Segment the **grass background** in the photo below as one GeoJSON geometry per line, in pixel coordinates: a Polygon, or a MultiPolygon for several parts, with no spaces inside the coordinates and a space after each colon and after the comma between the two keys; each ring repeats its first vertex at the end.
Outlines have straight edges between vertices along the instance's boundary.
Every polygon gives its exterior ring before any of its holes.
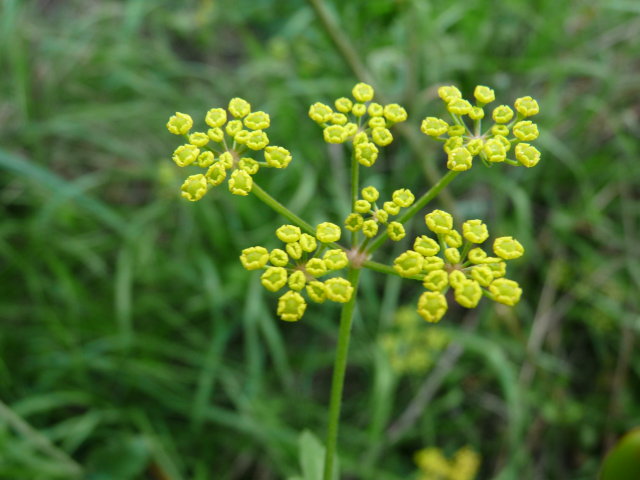
{"type": "MultiPolygon", "coordinates": [[[[374,0],[363,2],[246,0],[61,2],[4,0],[0,5],[0,457],[0,479],[277,479],[298,473],[298,434],[306,428],[323,438],[338,309],[330,306],[312,307],[299,324],[285,325],[275,318],[275,300],[236,261],[242,247],[268,243],[281,219],[251,198],[232,198],[223,188],[211,191],[203,202],[188,204],[177,196],[183,174],[169,159],[176,142],[163,126],[176,109],[200,119],[206,110],[241,95],[272,115],[271,140],[292,150],[295,160],[286,171],[258,175],[267,190],[311,222],[340,219],[346,203],[344,153],[324,145],[318,128],[305,116],[309,104],[346,95],[359,76],[367,76],[385,98],[407,106],[411,120],[368,177],[387,194],[400,186],[423,192],[445,165],[439,144],[415,133],[423,116],[443,113],[436,86],[455,82],[469,96],[475,84],[493,85],[502,104],[526,94],[539,99],[542,161],[535,169],[475,168],[454,182],[440,205],[455,203],[457,218],[484,217],[495,235],[512,234],[524,242],[528,254],[510,273],[525,287],[524,300],[513,310],[485,303],[474,311],[452,310],[438,328],[451,338],[448,348],[429,352],[432,366],[412,373],[397,373],[381,346],[382,337],[400,332],[396,319],[410,317],[420,289],[399,280],[366,273],[351,350],[340,443],[344,478],[394,480],[414,475],[413,452],[425,446],[439,446],[448,455],[469,444],[483,456],[480,478],[589,479],[595,476],[604,453],[617,437],[640,422],[639,306],[640,130],[640,8],[631,0],[582,1],[374,0]],[[358,55],[349,62],[331,40],[312,6],[321,4],[358,55]]],[[[416,336],[434,327],[418,323],[416,336]]]]}

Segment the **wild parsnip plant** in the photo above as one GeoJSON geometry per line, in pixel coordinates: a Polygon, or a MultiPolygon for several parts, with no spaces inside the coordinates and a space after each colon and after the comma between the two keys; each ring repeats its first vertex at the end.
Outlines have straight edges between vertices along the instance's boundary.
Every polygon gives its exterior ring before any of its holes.
{"type": "Polygon", "coordinates": [[[466,308],[475,308],[483,297],[510,306],[516,306],[523,292],[516,281],[506,278],[508,262],[524,255],[523,245],[511,236],[496,237],[487,249],[482,247],[489,239],[489,229],[481,219],[468,219],[457,225],[450,213],[440,210],[424,211],[425,207],[457,176],[479,162],[490,168],[503,164],[531,168],[540,161],[540,152],[530,143],[538,137],[538,127],[529,119],[540,111],[536,100],[526,97],[516,99],[513,107],[500,105],[492,109],[490,121],[485,120],[487,105],[495,101],[495,91],[485,86],[475,87],[473,104],[454,86],[442,86],[438,91],[451,117],[449,121],[435,117],[424,118],[420,128],[425,135],[443,143],[449,172],[418,197],[402,184],[388,196],[360,179],[361,170],[374,166],[381,149],[393,141],[393,125],[407,120],[407,111],[397,103],[382,105],[374,101],[374,90],[369,84],[359,83],[352,89],[352,98],[338,98],[332,106],[318,102],[310,106],[309,117],[322,128],[324,140],[331,144],[344,144],[351,152],[351,212],[343,219],[329,219],[313,227],[259,186],[253,177],[262,169],[283,169],[291,163],[293,157],[285,147],[271,145],[266,131],[271,125],[269,113],[253,110],[246,100],[234,97],[226,108],[212,108],[205,115],[206,131],[193,131],[194,121],[187,113],[176,113],[167,123],[168,130],[188,141],[173,152],[173,161],[180,167],[198,167],[200,172],[189,175],[181,186],[182,196],[189,201],[200,201],[209,190],[226,183],[231,194],[244,196],[253,195],[283,216],[289,222],[274,228],[277,244],[271,239],[265,242],[267,246],[254,246],[241,251],[240,260],[245,269],[259,271],[262,285],[271,292],[278,292],[276,312],[283,321],[294,322],[302,319],[310,303],[336,302],[342,304],[330,402],[324,471],[325,480],[332,478],[335,466],[339,420],[352,322],[357,303],[360,272],[365,268],[423,283],[424,291],[417,300],[417,313],[428,322],[440,322],[452,300],[466,308]],[[422,211],[427,231],[411,241],[412,248],[387,261],[374,256],[387,241],[397,242],[406,237],[405,224],[422,211]]]}

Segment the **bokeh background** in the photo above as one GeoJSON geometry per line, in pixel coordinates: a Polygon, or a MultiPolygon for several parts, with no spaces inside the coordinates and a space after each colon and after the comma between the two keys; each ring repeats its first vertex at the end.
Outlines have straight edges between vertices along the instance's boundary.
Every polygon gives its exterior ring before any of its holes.
{"type": "MultiPolygon", "coordinates": [[[[357,80],[370,80],[384,99],[406,105],[410,119],[368,175],[387,194],[401,186],[423,193],[444,170],[442,146],[418,133],[421,118],[445,113],[436,87],[454,83],[470,96],[476,83],[494,86],[500,104],[528,94],[539,100],[542,160],[535,169],[475,167],[457,179],[435,205],[455,209],[457,218],[485,218],[494,235],[515,235],[528,251],[510,272],[526,291],[522,302],[512,310],[484,301],[475,311],[453,308],[437,327],[417,320],[413,309],[421,287],[396,279],[366,273],[353,337],[340,439],[341,463],[345,479],[397,480],[417,477],[413,454],[423,447],[438,447],[447,458],[466,445],[482,455],[477,479],[592,479],[604,454],[617,438],[640,422],[640,358],[638,347],[640,271],[640,9],[634,0],[512,0],[508,2],[432,0],[304,1],[261,0],[117,1],[3,0],[0,8],[0,479],[278,479],[299,474],[298,439],[304,428],[323,438],[337,323],[337,306],[311,306],[301,323],[285,324],[275,317],[276,296],[263,291],[256,275],[243,271],[237,259],[240,249],[257,244],[275,247],[274,230],[283,220],[254,198],[233,197],[220,187],[195,205],[178,198],[184,174],[169,159],[178,142],[163,126],[174,111],[188,112],[200,123],[208,109],[241,95],[272,115],[271,140],[292,150],[294,161],[286,171],[260,173],[257,178],[268,191],[310,221],[339,220],[346,210],[346,152],[328,147],[307,115],[308,105],[346,95],[357,80]]],[[[389,262],[402,246],[381,251],[377,259],[389,262]]]]}

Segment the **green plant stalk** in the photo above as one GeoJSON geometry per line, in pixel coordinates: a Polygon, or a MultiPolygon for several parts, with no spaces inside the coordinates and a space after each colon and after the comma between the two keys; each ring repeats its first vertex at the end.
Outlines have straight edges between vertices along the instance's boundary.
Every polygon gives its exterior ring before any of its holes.
{"type": "Polygon", "coordinates": [[[341,311],[338,342],[337,346],[333,372],[329,412],[329,420],[327,434],[323,480],[332,480],[337,447],[337,441],[342,399],[343,390],[351,332],[361,269],[349,268],[347,278],[353,286],[353,292],[350,300],[344,304],[341,311]]]}
{"type": "MultiPolygon", "coordinates": [[[[397,221],[403,224],[405,223],[413,217],[444,189],[460,172],[450,170],[434,185],[413,204],[404,214],[399,217],[397,221]]],[[[385,231],[373,241],[367,252],[372,255],[384,242],[388,238],[388,233],[385,231]]]]}
{"type": "Polygon", "coordinates": [[[308,233],[315,236],[315,229],[308,223],[294,213],[270,195],[258,185],[254,181],[251,191],[257,197],[271,208],[300,227],[308,233]]]}

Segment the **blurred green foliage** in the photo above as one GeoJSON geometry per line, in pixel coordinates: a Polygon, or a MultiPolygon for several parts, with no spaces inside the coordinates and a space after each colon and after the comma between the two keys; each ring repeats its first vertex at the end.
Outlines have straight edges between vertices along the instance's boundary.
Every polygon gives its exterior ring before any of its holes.
{"type": "MultiPolygon", "coordinates": [[[[299,474],[298,435],[306,427],[323,438],[337,317],[331,305],[309,310],[300,324],[284,325],[274,315],[275,300],[236,261],[241,249],[271,239],[280,219],[253,198],[234,198],[218,188],[196,205],[179,200],[180,173],[170,160],[175,141],[163,126],[176,109],[201,119],[208,108],[225,105],[231,96],[243,96],[272,115],[271,139],[293,151],[294,161],[286,171],[257,175],[268,191],[312,222],[336,219],[345,210],[347,173],[342,151],[327,147],[306,113],[309,104],[345,95],[357,79],[307,2],[271,0],[109,1],[4,0],[0,5],[0,465],[2,479],[276,479],[299,474]]],[[[415,303],[418,292],[394,279],[366,273],[347,375],[340,445],[343,478],[396,480],[414,473],[412,454],[424,446],[437,446],[450,454],[469,444],[482,455],[481,478],[593,479],[608,445],[640,419],[640,357],[634,349],[639,328],[640,128],[640,8],[632,0],[517,0],[491,3],[484,0],[376,0],[356,2],[325,1],[324,6],[352,43],[381,94],[406,106],[415,132],[422,117],[444,110],[435,92],[439,84],[456,83],[468,96],[476,84],[493,85],[502,104],[528,94],[540,101],[543,159],[535,170],[476,167],[449,187],[460,218],[484,217],[495,235],[512,234],[523,241],[528,253],[513,275],[525,288],[524,301],[514,310],[487,304],[470,313],[453,308],[442,323],[452,342],[425,376],[395,374],[378,340],[392,329],[397,308],[415,303]]],[[[423,193],[445,160],[436,142],[404,132],[377,162],[370,181],[387,193],[402,186],[423,193]]]]}

